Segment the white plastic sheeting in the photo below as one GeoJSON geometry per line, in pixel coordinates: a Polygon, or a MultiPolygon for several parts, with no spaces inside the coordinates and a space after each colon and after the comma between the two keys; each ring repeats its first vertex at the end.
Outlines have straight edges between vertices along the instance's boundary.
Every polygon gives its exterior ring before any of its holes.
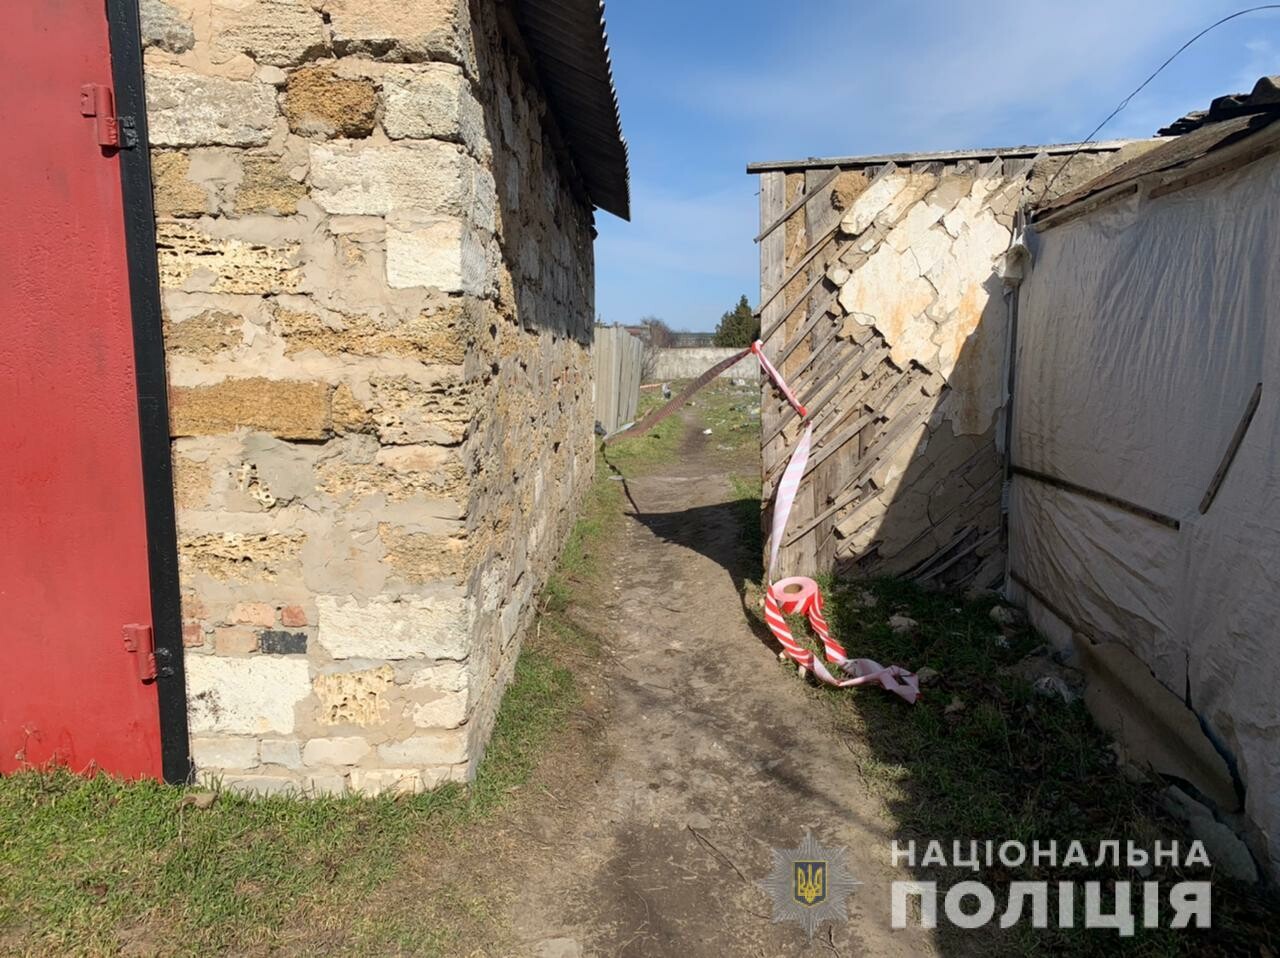
{"type": "Polygon", "coordinates": [[[1280,402],[1280,158],[1274,154],[1231,173],[1152,200],[1140,193],[1038,234],[1034,265],[1020,290],[1013,443],[1013,463],[1143,506],[1179,520],[1178,531],[1102,502],[1025,477],[1015,477],[1010,501],[1011,567],[1093,639],[1121,642],[1149,665],[1157,679],[1189,704],[1232,758],[1246,789],[1246,813],[1267,835],[1272,862],[1280,862],[1280,402]],[[1198,509],[1258,382],[1263,384],[1260,406],[1216,498],[1205,516],[1198,509]]]}

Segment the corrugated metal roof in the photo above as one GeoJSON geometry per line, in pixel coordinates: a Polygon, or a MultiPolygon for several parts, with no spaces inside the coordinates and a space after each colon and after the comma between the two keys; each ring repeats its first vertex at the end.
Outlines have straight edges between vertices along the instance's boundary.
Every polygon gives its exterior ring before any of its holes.
{"type": "Polygon", "coordinates": [[[1028,159],[1043,155],[1058,155],[1076,152],[1086,153],[1113,152],[1135,141],[1131,140],[1113,140],[1099,142],[981,148],[965,150],[830,157],[823,158],[815,157],[799,160],[758,162],[747,165],[747,172],[751,174],[779,171],[797,171],[809,169],[839,167],[846,170],[892,162],[898,164],[925,162],[955,162],[965,160],[1028,159]]]}
{"type": "Polygon", "coordinates": [[[601,0],[517,0],[515,5],[517,24],[535,63],[552,111],[593,205],[628,221],[630,217],[628,154],[622,131],[601,0]]]}

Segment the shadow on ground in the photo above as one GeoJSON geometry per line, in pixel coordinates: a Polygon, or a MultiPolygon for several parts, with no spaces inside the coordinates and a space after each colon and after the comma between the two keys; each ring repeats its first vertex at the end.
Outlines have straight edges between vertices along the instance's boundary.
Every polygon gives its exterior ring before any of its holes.
{"type": "MultiPolygon", "coordinates": [[[[1214,878],[1213,930],[1170,930],[1167,890],[1180,881],[1210,878],[1206,870],[1162,867],[1153,873],[1095,862],[1102,841],[1152,848],[1156,841],[1186,840],[1155,802],[1158,784],[1128,778],[1082,704],[1037,693],[1028,680],[1052,660],[1039,636],[1023,625],[1001,627],[989,615],[997,597],[925,589],[900,580],[883,578],[844,584],[829,592],[828,618],[851,655],[936,672],[923,700],[913,708],[875,689],[831,690],[810,683],[809,694],[824,702],[845,746],[855,755],[861,778],[893,814],[898,842],[916,842],[913,878],[938,884],[939,925],[933,943],[941,955],[1269,955],[1280,927],[1270,906],[1253,890],[1214,878]],[[954,866],[956,841],[967,856],[972,840],[983,850],[988,839],[997,850],[1002,842],[1057,842],[1060,860],[1073,840],[1089,852],[1088,866],[1038,866],[1030,862],[984,865],[981,871],[923,864],[926,847],[937,840],[954,866]],[[985,928],[967,932],[944,920],[944,891],[961,881],[984,881],[996,895],[997,915],[985,928]],[[1117,880],[1132,883],[1137,935],[1121,938],[1112,928],[1083,929],[1085,882],[1101,883],[1103,911],[1111,912],[1117,880]],[[998,927],[1012,882],[1048,882],[1050,928],[1032,929],[1029,912],[1008,929],[998,927]],[[1163,906],[1158,929],[1142,928],[1141,900],[1143,881],[1159,881],[1163,906]],[[1075,883],[1075,929],[1057,928],[1057,884],[1075,883]],[[902,634],[891,629],[887,620],[896,613],[914,619],[916,627],[902,634]]],[[[760,499],[746,496],[674,511],[645,510],[642,497],[630,499],[635,519],[664,542],[699,553],[721,566],[731,578],[755,637],[773,652],[779,649],[757,610],[762,546],[759,529],[760,499]]],[[[781,784],[831,815],[857,815],[839,795],[806,795],[800,775],[781,784]]],[[[779,751],[790,747],[789,723],[782,715],[759,731],[779,751]]],[[[780,672],[776,681],[795,681],[794,673],[780,672]]]]}

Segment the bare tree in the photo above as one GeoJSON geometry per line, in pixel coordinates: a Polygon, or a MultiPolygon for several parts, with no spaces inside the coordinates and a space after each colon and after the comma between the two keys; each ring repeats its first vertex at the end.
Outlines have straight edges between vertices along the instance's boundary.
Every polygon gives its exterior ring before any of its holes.
{"type": "Polygon", "coordinates": [[[642,317],[639,323],[643,330],[643,335],[640,337],[644,345],[641,363],[641,382],[650,382],[654,380],[661,351],[672,346],[675,340],[674,333],[664,321],[654,316],[642,317]]]}
{"type": "Polygon", "coordinates": [[[647,341],[656,348],[669,348],[675,343],[675,335],[668,325],[661,319],[655,316],[641,317],[640,324],[647,332],[647,341]]]}

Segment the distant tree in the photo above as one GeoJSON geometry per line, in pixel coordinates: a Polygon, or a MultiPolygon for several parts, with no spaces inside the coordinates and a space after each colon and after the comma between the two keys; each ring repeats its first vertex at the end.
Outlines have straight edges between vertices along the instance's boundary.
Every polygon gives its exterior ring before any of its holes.
{"type": "Polygon", "coordinates": [[[658,349],[670,347],[674,341],[674,333],[663,320],[655,316],[646,316],[641,318],[640,325],[646,329],[650,345],[658,349]]]}
{"type": "Polygon", "coordinates": [[[716,328],[714,341],[716,346],[741,348],[750,345],[760,334],[760,320],[753,315],[747,296],[743,295],[733,310],[723,314],[716,328]]]}

